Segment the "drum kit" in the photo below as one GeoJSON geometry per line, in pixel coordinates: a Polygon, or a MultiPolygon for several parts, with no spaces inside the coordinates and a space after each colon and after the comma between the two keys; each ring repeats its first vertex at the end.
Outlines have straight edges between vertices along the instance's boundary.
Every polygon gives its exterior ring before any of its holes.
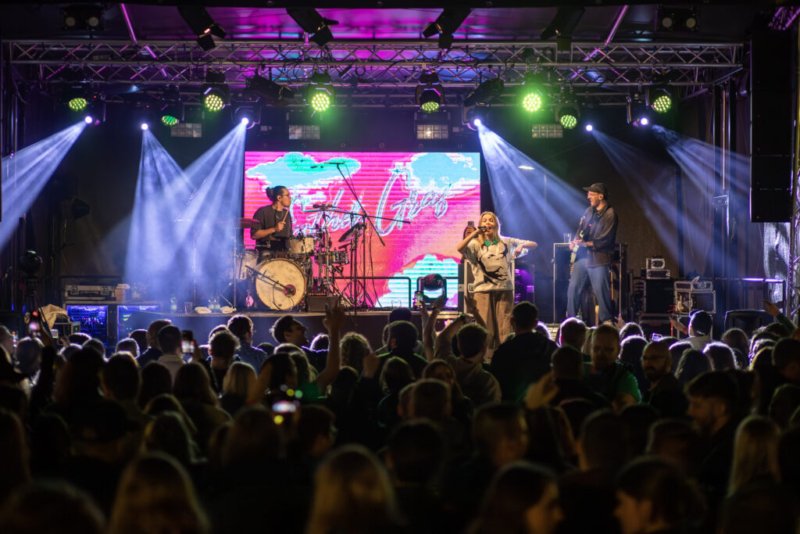
{"type": "MultiPolygon", "coordinates": [[[[239,281],[251,281],[260,302],[269,309],[282,311],[303,308],[307,294],[325,295],[342,295],[335,284],[336,276],[342,274],[345,265],[350,263],[350,251],[345,249],[350,248],[351,239],[343,235],[339,242],[340,249],[334,249],[328,230],[324,227],[313,232],[288,238],[285,250],[278,251],[269,249],[250,249],[237,253],[236,262],[236,276],[239,281]]],[[[257,220],[243,218],[240,223],[241,229],[257,227],[257,220]]],[[[357,224],[347,231],[356,233],[363,231],[363,224],[357,224]]],[[[329,206],[325,205],[315,211],[332,211],[329,206]]]]}

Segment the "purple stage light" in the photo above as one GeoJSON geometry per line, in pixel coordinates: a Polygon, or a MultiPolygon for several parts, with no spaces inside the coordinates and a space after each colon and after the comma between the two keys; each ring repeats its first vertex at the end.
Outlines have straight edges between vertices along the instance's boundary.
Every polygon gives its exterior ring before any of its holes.
{"type": "Polygon", "coordinates": [[[639,122],[642,126],[646,126],[649,125],[650,120],[646,117],[642,117],[639,122]]]}
{"type": "Polygon", "coordinates": [[[250,123],[250,119],[247,117],[243,117],[241,120],[241,124],[245,126],[246,126],[250,123]]]}
{"type": "Polygon", "coordinates": [[[593,130],[593,126],[591,123],[587,123],[585,126],[585,131],[590,132],[594,131],[593,130]]]}
{"type": "Polygon", "coordinates": [[[482,122],[480,118],[475,118],[473,121],[473,125],[476,127],[480,127],[482,124],[482,122]]]}
{"type": "Polygon", "coordinates": [[[146,131],[149,130],[149,124],[145,122],[140,123],[140,127],[142,131],[146,131]]]}
{"type": "Polygon", "coordinates": [[[84,118],[84,122],[88,125],[93,123],[93,118],[89,115],[88,115],[84,118]]]}

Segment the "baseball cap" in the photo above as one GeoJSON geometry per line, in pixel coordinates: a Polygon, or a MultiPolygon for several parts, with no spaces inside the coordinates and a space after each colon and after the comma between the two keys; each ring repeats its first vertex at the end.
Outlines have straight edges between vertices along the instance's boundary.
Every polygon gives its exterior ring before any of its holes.
{"type": "Polygon", "coordinates": [[[583,187],[584,191],[598,193],[603,195],[606,199],[608,195],[607,188],[605,184],[601,182],[596,182],[587,187],[583,187]]]}

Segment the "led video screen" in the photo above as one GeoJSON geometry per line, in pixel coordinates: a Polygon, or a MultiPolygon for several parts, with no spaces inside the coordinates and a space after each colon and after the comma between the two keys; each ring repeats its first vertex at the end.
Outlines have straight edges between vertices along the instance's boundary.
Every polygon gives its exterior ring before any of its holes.
{"type": "MultiPolygon", "coordinates": [[[[320,229],[327,229],[331,237],[332,250],[339,251],[338,261],[352,258],[351,247],[339,242],[342,235],[362,220],[362,209],[373,219],[376,231],[368,232],[368,239],[359,243],[358,260],[362,266],[366,257],[366,275],[374,278],[366,283],[372,306],[381,307],[409,306],[409,285],[411,294],[416,290],[418,278],[436,272],[447,279],[448,305],[455,305],[457,290],[457,267],[460,258],[455,250],[467,222],[478,220],[480,205],[480,153],[382,152],[271,152],[251,151],[245,153],[244,190],[244,215],[251,218],[259,207],[269,203],[264,191],[266,187],[285,186],[291,191],[294,234],[317,236],[320,229]],[[322,212],[313,206],[322,204],[331,205],[330,210],[322,212]]],[[[337,286],[345,291],[352,263],[339,263],[342,272],[337,275],[337,286]]],[[[246,249],[255,247],[248,230],[244,230],[243,238],[246,249]]],[[[357,272],[364,274],[360,265],[357,272]]]]}

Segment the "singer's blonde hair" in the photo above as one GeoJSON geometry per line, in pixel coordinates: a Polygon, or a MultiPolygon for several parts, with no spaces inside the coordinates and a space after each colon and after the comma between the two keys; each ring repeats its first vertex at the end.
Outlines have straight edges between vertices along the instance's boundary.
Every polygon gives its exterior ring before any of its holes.
{"type": "Polygon", "coordinates": [[[497,225],[497,230],[498,236],[500,233],[501,223],[499,218],[494,212],[490,211],[485,211],[480,214],[479,219],[479,227],[480,225],[480,220],[486,215],[490,215],[494,218],[497,225]]]}

